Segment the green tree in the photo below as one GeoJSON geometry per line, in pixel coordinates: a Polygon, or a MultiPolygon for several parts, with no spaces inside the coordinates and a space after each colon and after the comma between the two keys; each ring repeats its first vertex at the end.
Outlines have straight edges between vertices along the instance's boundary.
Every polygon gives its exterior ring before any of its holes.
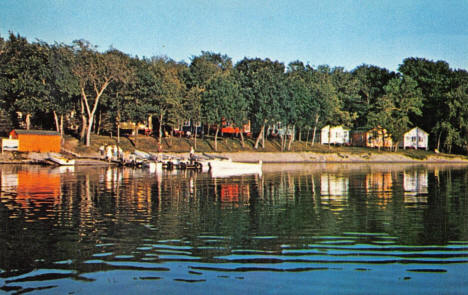
{"type": "Polygon", "coordinates": [[[452,83],[453,87],[447,95],[447,103],[448,113],[443,121],[437,123],[436,128],[446,134],[443,143],[444,149],[451,153],[454,146],[459,151],[468,152],[468,73],[463,70],[458,70],[453,73],[453,79],[452,83]]]}
{"type": "Polygon", "coordinates": [[[68,46],[61,44],[55,44],[49,47],[48,66],[50,71],[50,75],[48,80],[48,84],[50,88],[50,94],[48,103],[49,109],[52,112],[56,126],[56,130],[63,136],[64,132],[64,117],[72,113],[77,101],[79,101],[79,92],[78,81],[72,71],[74,57],[72,49],[68,46]]]}
{"type": "Polygon", "coordinates": [[[447,96],[451,88],[455,88],[451,85],[452,75],[452,71],[449,66],[445,61],[433,61],[422,58],[406,58],[400,66],[399,70],[403,75],[408,76],[415,80],[422,93],[423,99],[423,105],[422,110],[423,116],[419,117],[413,117],[412,120],[415,124],[428,131],[434,136],[431,138],[437,138],[435,145],[436,149],[440,149],[441,141],[445,141],[445,136],[448,136],[447,127],[451,123],[446,119],[449,112],[449,107],[447,104],[447,96]]]}
{"type": "Polygon", "coordinates": [[[112,82],[128,82],[131,76],[131,72],[128,66],[122,56],[114,51],[110,51],[105,53],[99,53],[89,42],[82,40],[74,41],[74,45],[76,60],[73,68],[73,72],[79,80],[79,86],[81,95],[82,133],[82,139],[85,135],[85,140],[86,146],[90,146],[91,137],[91,133],[97,110],[103,93],[112,82]]]}
{"type": "Polygon", "coordinates": [[[249,117],[254,127],[258,129],[258,135],[255,144],[257,150],[261,139],[261,141],[264,148],[265,130],[266,126],[270,123],[275,124],[281,120],[281,115],[282,109],[280,97],[285,93],[285,68],[284,64],[266,59],[265,60],[245,58],[234,66],[239,73],[239,79],[242,91],[245,98],[249,103],[249,117]]]}
{"type": "Polygon", "coordinates": [[[217,151],[217,137],[224,121],[233,121],[231,120],[239,121],[239,108],[238,110],[239,101],[243,99],[238,85],[232,75],[226,74],[224,75],[218,75],[210,80],[210,82],[206,85],[206,89],[202,97],[202,112],[206,121],[211,124],[215,124],[217,126],[215,134],[215,151],[217,151]]]}
{"type": "Polygon", "coordinates": [[[314,94],[319,104],[319,113],[317,113],[317,123],[320,116],[322,124],[318,123],[320,127],[328,124],[332,126],[341,125],[349,126],[356,116],[345,109],[345,100],[341,98],[347,94],[343,93],[340,93],[337,88],[337,78],[333,76],[337,72],[326,65],[323,65],[318,67],[316,72],[314,74],[315,77],[313,85],[315,93],[314,94]]]}
{"type": "Polygon", "coordinates": [[[368,127],[368,116],[370,112],[375,112],[375,108],[378,98],[382,96],[385,92],[384,88],[390,80],[397,77],[396,73],[388,71],[387,69],[378,67],[376,66],[363,64],[354,69],[351,73],[356,80],[357,85],[356,86],[358,91],[357,96],[352,96],[356,99],[351,99],[346,102],[346,108],[352,113],[356,113],[357,117],[355,124],[355,127],[368,127]]]}
{"type": "Polygon", "coordinates": [[[1,87],[3,94],[3,100],[5,104],[9,109],[9,113],[20,112],[24,117],[27,129],[31,128],[31,118],[34,114],[44,110],[44,102],[49,95],[49,88],[47,84],[49,73],[47,66],[48,53],[48,49],[39,43],[30,44],[25,38],[11,33],[8,41],[2,47],[1,61],[3,72],[2,71],[1,87]]]}
{"type": "Polygon", "coordinates": [[[404,77],[400,78],[395,78],[389,81],[388,85],[384,86],[385,94],[377,100],[376,107],[375,106],[376,112],[369,113],[369,122],[372,127],[379,127],[386,128],[391,137],[396,151],[403,137],[404,133],[407,132],[412,123],[410,119],[410,115],[421,115],[422,99],[422,94],[415,81],[410,77],[404,77]]]}

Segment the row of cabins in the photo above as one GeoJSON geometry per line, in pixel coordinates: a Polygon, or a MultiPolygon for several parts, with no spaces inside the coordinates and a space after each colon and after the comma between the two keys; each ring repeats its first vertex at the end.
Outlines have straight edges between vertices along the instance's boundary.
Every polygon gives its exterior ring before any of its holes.
{"type": "MultiPolygon", "coordinates": [[[[328,125],[321,129],[321,143],[324,144],[349,145],[376,148],[393,148],[393,142],[390,135],[386,129],[377,127],[369,130],[361,131],[355,131],[351,132],[351,130],[343,127],[344,126],[336,126],[332,127],[328,125]]],[[[404,134],[402,142],[400,143],[400,147],[405,148],[420,149],[424,149],[428,150],[428,133],[418,127],[415,127],[404,134]]]]}
{"type": "MultiPolygon", "coordinates": [[[[391,137],[384,128],[376,128],[366,131],[356,131],[352,132],[348,129],[341,126],[337,126],[331,127],[328,125],[321,129],[321,144],[349,145],[360,146],[375,148],[391,148],[393,144],[391,137]]],[[[10,132],[9,139],[2,139],[2,150],[12,150],[26,152],[60,152],[61,146],[61,137],[59,133],[54,131],[34,130],[23,130],[15,129],[10,132]]],[[[401,144],[401,148],[428,149],[428,133],[417,127],[415,127],[404,134],[401,144]]],[[[240,132],[230,126],[223,126],[226,133],[233,133],[240,132]]],[[[250,133],[250,124],[244,126],[250,133]]]]}

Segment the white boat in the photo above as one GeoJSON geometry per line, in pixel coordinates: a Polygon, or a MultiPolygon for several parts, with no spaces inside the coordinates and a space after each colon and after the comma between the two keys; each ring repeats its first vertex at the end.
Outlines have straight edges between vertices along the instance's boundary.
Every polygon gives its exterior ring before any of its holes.
{"type": "Polygon", "coordinates": [[[223,157],[217,157],[209,155],[205,155],[205,159],[198,158],[197,161],[202,164],[202,171],[205,172],[209,171],[213,177],[225,177],[237,175],[250,174],[262,174],[262,160],[256,163],[244,162],[240,162],[232,161],[232,159],[223,157]]]}
{"type": "Polygon", "coordinates": [[[66,158],[59,154],[49,154],[48,157],[48,159],[56,164],[63,166],[74,166],[75,164],[75,160],[66,158]]]}
{"type": "Polygon", "coordinates": [[[243,169],[235,168],[233,169],[223,168],[221,169],[214,169],[210,170],[210,174],[212,178],[222,178],[235,176],[248,175],[257,175],[261,176],[262,174],[262,170],[260,169],[255,169],[255,171],[248,169],[243,169]]]}
{"type": "Polygon", "coordinates": [[[152,159],[152,157],[149,153],[142,151],[138,150],[134,150],[133,154],[138,158],[146,160],[148,160],[152,159]]]}
{"type": "Polygon", "coordinates": [[[202,172],[209,172],[212,168],[213,167],[226,167],[230,164],[227,163],[232,163],[232,160],[230,159],[202,159],[198,158],[200,159],[196,159],[197,163],[200,163],[202,168],[202,172]]]}
{"type": "Polygon", "coordinates": [[[163,167],[163,163],[161,162],[148,162],[147,165],[148,168],[150,173],[154,173],[161,174],[162,172],[163,167]]]}

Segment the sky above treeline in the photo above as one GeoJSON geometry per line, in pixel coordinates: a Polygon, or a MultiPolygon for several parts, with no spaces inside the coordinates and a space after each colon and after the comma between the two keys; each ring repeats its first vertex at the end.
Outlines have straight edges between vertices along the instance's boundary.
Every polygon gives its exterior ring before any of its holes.
{"type": "Polygon", "coordinates": [[[296,60],[315,66],[326,64],[333,66],[342,66],[349,71],[362,64],[375,65],[396,71],[405,57],[422,57],[432,60],[443,60],[448,62],[452,68],[468,69],[468,1],[461,0],[282,0],[80,0],[0,0],[0,37],[7,38],[10,31],[25,37],[31,42],[41,40],[50,44],[55,42],[69,44],[78,39],[86,39],[103,51],[113,47],[132,56],[148,57],[165,55],[177,61],[190,62],[191,57],[199,55],[203,50],[229,55],[234,63],[246,57],[277,60],[286,64],[296,60]]]}

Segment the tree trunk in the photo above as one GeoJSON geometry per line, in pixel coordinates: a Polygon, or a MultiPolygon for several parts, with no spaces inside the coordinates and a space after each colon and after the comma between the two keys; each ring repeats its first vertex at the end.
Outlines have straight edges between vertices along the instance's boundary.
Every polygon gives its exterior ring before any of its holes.
{"type": "Polygon", "coordinates": [[[32,114],[28,113],[27,112],[25,120],[26,122],[26,129],[29,130],[30,130],[31,124],[31,115],[32,114]]]}
{"type": "Polygon", "coordinates": [[[291,135],[288,146],[288,151],[292,150],[291,149],[292,144],[295,140],[295,126],[293,126],[292,129],[291,135]]]}
{"type": "Polygon", "coordinates": [[[80,102],[81,102],[81,114],[82,124],[80,134],[80,141],[84,142],[85,134],[87,127],[87,122],[84,107],[83,97],[80,102]]]}
{"type": "Polygon", "coordinates": [[[312,146],[313,146],[315,142],[316,132],[318,122],[319,118],[319,115],[316,115],[314,127],[312,141],[312,146]]]}
{"type": "Polygon", "coordinates": [[[94,118],[93,114],[92,116],[91,114],[88,119],[88,123],[86,135],[86,146],[89,147],[91,142],[91,134],[94,118]]]}
{"type": "Polygon", "coordinates": [[[54,111],[53,110],[53,114],[56,127],[56,131],[59,132],[60,132],[60,126],[58,117],[56,112],[54,111]]]}
{"type": "Polygon", "coordinates": [[[138,125],[136,122],[134,133],[134,140],[135,148],[137,148],[138,132],[138,125]]]}
{"type": "Polygon", "coordinates": [[[62,113],[60,116],[60,133],[63,138],[64,132],[64,116],[62,113]]]}
{"type": "Polygon", "coordinates": [[[260,141],[262,137],[264,137],[265,122],[264,125],[262,125],[260,132],[256,140],[254,148],[257,149],[258,149],[258,146],[260,141]]]}
{"type": "Polygon", "coordinates": [[[104,91],[106,89],[110,82],[110,81],[111,80],[107,81],[102,85],[101,89],[95,89],[96,91],[96,95],[94,100],[94,104],[91,110],[87,96],[83,87],[82,89],[81,87],[82,107],[83,108],[85,107],[86,112],[88,116],[88,123],[86,135],[86,146],[88,147],[90,146],[91,130],[93,126],[94,118],[96,112],[99,104],[100,98],[104,91]],[[84,107],[83,106],[84,103],[84,107]]]}
{"type": "Polygon", "coordinates": [[[266,126],[264,125],[262,129],[262,147],[264,150],[265,146],[265,130],[266,126]]]}
{"type": "Polygon", "coordinates": [[[99,118],[97,123],[96,121],[95,132],[98,135],[100,135],[101,124],[102,120],[102,113],[100,110],[99,114],[99,118]]]}
{"type": "Polygon", "coordinates": [[[196,150],[197,146],[197,138],[198,130],[197,126],[195,126],[194,139],[194,147],[196,150]]]}
{"type": "Polygon", "coordinates": [[[159,142],[161,145],[162,141],[162,126],[163,114],[161,113],[159,117],[159,142]]]}
{"type": "Polygon", "coordinates": [[[217,127],[215,133],[215,139],[214,146],[216,152],[217,150],[217,138],[219,130],[219,127],[217,127]]]}
{"type": "Polygon", "coordinates": [[[308,144],[310,129],[310,128],[309,126],[307,130],[306,143],[306,149],[308,145],[308,144]]]}
{"type": "Polygon", "coordinates": [[[240,134],[241,140],[241,145],[243,149],[245,146],[244,138],[243,133],[241,130],[240,134]]]}
{"type": "Polygon", "coordinates": [[[120,143],[120,117],[117,122],[117,142],[120,143]]]}
{"type": "Polygon", "coordinates": [[[439,133],[437,143],[437,150],[440,151],[440,143],[442,131],[440,132],[439,133]]]}

